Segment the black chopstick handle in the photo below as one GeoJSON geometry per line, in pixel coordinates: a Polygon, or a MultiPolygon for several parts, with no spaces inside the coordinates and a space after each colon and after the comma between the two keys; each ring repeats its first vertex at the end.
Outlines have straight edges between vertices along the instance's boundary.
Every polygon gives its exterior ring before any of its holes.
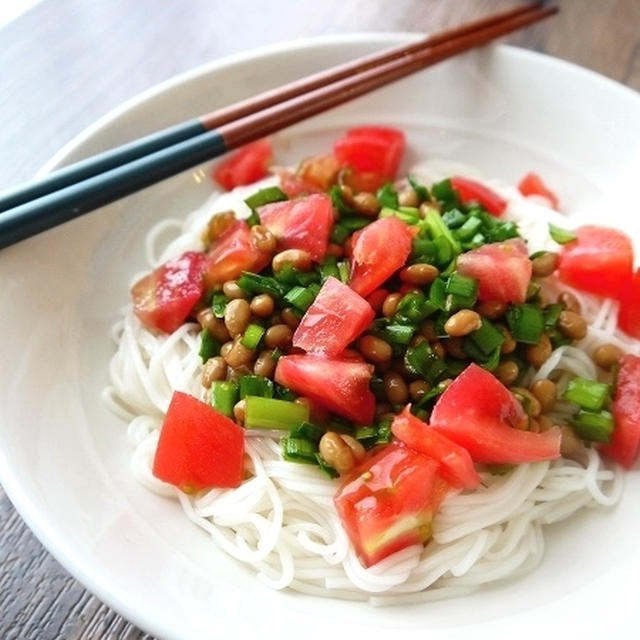
{"type": "Polygon", "coordinates": [[[227,151],[226,141],[218,130],[212,130],[173,145],[63,188],[0,213],[0,249],[82,215],[210,159],[221,155],[227,151]]]}
{"type": "Polygon", "coordinates": [[[32,181],[0,193],[0,212],[6,211],[97,175],[133,161],[201,134],[207,130],[199,118],[195,118],[162,130],[93,156],[57,170],[36,181],[32,181]]]}

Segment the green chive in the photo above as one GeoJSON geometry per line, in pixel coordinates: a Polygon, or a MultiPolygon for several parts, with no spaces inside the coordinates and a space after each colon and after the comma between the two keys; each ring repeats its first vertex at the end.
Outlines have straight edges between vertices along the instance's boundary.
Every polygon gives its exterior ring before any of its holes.
{"type": "Polygon", "coordinates": [[[311,441],[301,438],[289,437],[281,438],[282,454],[284,459],[288,461],[309,464],[318,464],[316,459],[317,447],[311,441]]]}
{"type": "Polygon", "coordinates": [[[577,236],[572,231],[564,229],[553,224],[549,222],[548,226],[550,235],[555,242],[563,245],[573,241],[577,239],[577,236]]]}
{"type": "Polygon", "coordinates": [[[234,381],[229,380],[227,381],[213,381],[210,391],[210,404],[219,411],[225,415],[233,418],[233,408],[239,399],[238,386],[234,381]]]}
{"type": "Polygon", "coordinates": [[[199,352],[201,358],[203,363],[212,357],[219,355],[221,346],[221,343],[212,336],[208,329],[203,329],[200,333],[200,338],[201,342],[199,352]]]}
{"type": "Polygon", "coordinates": [[[303,312],[307,310],[309,306],[313,303],[315,296],[311,289],[299,286],[294,286],[284,297],[285,301],[287,302],[297,309],[303,312]]]}
{"type": "Polygon", "coordinates": [[[563,394],[563,398],[577,404],[583,409],[594,411],[600,411],[609,398],[610,392],[610,386],[604,383],[580,377],[574,377],[569,383],[563,394]]]}
{"type": "Polygon", "coordinates": [[[318,452],[315,457],[316,457],[316,461],[321,470],[325,472],[330,478],[335,478],[339,477],[339,473],[330,465],[326,461],[318,452]]]}
{"type": "Polygon", "coordinates": [[[409,174],[407,178],[409,183],[416,193],[420,201],[424,201],[429,199],[429,191],[427,187],[419,182],[413,175],[409,174]]]}
{"type": "Polygon", "coordinates": [[[251,428],[284,429],[289,430],[300,425],[301,423],[309,420],[309,405],[272,398],[267,398],[256,396],[246,396],[245,401],[245,414],[244,427],[251,428]]]}
{"type": "Polygon", "coordinates": [[[304,421],[298,426],[291,429],[290,436],[308,440],[317,444],[326,432],[325,428],[310,422],[304,421]]]}
{"type": "Polygon", "coordinates": [[[288,196],[277,186],[273,186],[267,187],[260,190],[245,199],[245,202],[252,210],[269,203],[288,200],[288,196]]]}
{"type": "Polygon", "coordinates": [[[514,339],[518,342],[522,342],[530,344],[536,344],[539,342],[544,329],[544,321],[542,312],[539,307],[529,304],[513,304],[507,311],[506,315],[508,324],[514,339]]]}
{"type": "Polygon", "coordinates": [[[448,178],[437,183],[434,183],[431,187],[431,193],[438,201],[448,203],[457,202],[457,196],[450,180],[448,178]]]}
{"type": "Polygon", "coordinates": [[[333,225],[330,237],[331,242],[342,245],[350,235],[350,231],[344,226],[339,223],[333,225]]]}
{"type": "Polygon", "coordinates": [[[405,363],[409,369],[414,371],[433,384],[435,383],[442,373],[446,371],[446,364],[443,358],[438,357],[426,340],[413,347],[408,348],[405,354],[405,363]]]}
{"type": "Polygon", "coordinates": [[[378,218],[396,217],[398,218],[407,224],[414,225],[420,220],[419,209],[410,207],[404,207],[396,209],[387,207],[383,207],[378,215],[378,218]]]}
{"type": "Polygon", "coordinates": [[[241,343],[247,348],[252,350],[257,348],[262,338],[266,331],[265,327],[251,322],[247,327],[241,339],[241,343]]]}
{"type": "Polygon", "coordinates": [[[248,396],[257,396],[265,398],[273,398],[274,392],[274,384],[272,380],[263,376],[255,374],[249,374],[242,376],[239,380],[239,395],[240,399],[246,398],[248,396]]]}
{"type": "Polygon", "coordinates": [[[489,321],[482,317],[482,323],[480,328],[473,331],[464,338],[463,347],[466,351],[470,341],[483,353],[485,357],[490,356],[496,348],[500,348],[505,339],[505,335],[489,321]]]}
{"type": "Polygon", "coordinates": [[[578,436],[585,440],[603,442],[609,442],[614,428],[614,422],[612,414],[604,409],[597,412],[580,409],[577,413],[571,420],[571,423],[578,436]]]}
{"type": "Polygon", "coordinates": [[[383,208],[395,209],[397,210],[399,206],[398,196],[397,192],[392,183],[386,183],[381,187],[379,188],[376,195],[379,203],[383,208]]]}
{"type": "Polygon", "coordinates": [[[349,282],[350,276],[350,266],[349,261],[345,260],[337,261],[337,266],[339,273],[339,279],[345,284],[349,282]]]}
{"type": "Polygon", "coordinates": [[[285,286],[274,278],[250,272],[244,272],[236,282],[239,287],[248,294],[253,296],[257,294],[266,293],[279,300],[283,297],[287,290],[285,286]]]}
{"type": "Polygon", "coordinates": [[[229,299],[223,292],[218,291],[214,293],[212,297],[211,308],[214,314],[217,318],[221,318],[224,316],[224,312],[229,299]]]}

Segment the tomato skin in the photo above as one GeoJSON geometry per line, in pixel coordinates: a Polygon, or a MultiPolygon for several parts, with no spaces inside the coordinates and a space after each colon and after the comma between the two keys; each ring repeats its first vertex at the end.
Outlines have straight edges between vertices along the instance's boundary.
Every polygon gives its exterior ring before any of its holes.
{"type": "Polygon", "coordinates": [[[615,425],[612,435],[611,442],[602,446],[601,450],[626,468],[631,468],[638,456],[640,445],[640,357],[632,354],[625,354],[620,361],[620,368],[617,375],[616,389],[612,405],[612,411],[615,425]]]}
{"type": "Polygon", "coordinates": [[[412,233],[407,225],[395,217],[387,217],[378,219],[352,235],[351,256],[351,270],[349,286],[362,296],[366,297],[370,294],[405,264],[411,250],[412,238],[412,233]]]}
{"type": "Polygon", "coordinates": [[[474,489],[480,484],[481,479],[475,469],[468,451],[434,429],[411,413],[409,404],[395,417],[391,427],[393,435],[408,447],[425,455],[432,457],[438,462],[441,475],[452,487],[474,489]]]}
{"type": "Polygon", "coordinates": [[[559,210],[559,201],[557,195],[550,189],[547,186],[539,175],[534,172],[529,172],[522,177],[517,186],[521,194],[525,196],[532,196],[532,195],[544,197],[554,209],[559,210]]]}
{"type": "Polygon", "coordinates": [[[250,184],[267,176],[273,153],[270,139],[264,138],[240,147],[216,166],[213,171],[213,178],[226,189],[230,190],[237,186],[250,184]]]}
{"type": "Polygon", "coordinates": [[[243,220],[237,220],[213,243],[207,255],[207,267],[204,274],[204,280],[207,287],[235,279],[241,275],[243,271],[252,271],[257,272],[264,268],[270,261],[272,257],[271,253],[258,249],[252,241],[249,225],[243,220]]]}
{"type": "Polygon", "coordinates": [[[334,212],[331,198],[325,194],[312,194],[307,196],[280,202],[271,203],[258,208],[258,213],[262,225],[268,228],[277,238],[279,250],[294,248],[308,251],[314,261],[320,261],[325,255],[334,219],[334,212]]]}
{"type": "Polygon", "coordinates": [[[189,251],[164,263],[133,285],[131,292],[135,314],[145,326],[170,333],[183,324],[195,304],[204,292],[203,273],[207,260],[203,252],[189,251]]]}
{"type": "Polygon", "coordinates": [[[243,478],[244,456],[244,430],[230,419],[212,407],[185,393],[176,391],[173,396],[162,427],[153,463],[153,474],[160,479],[188,492],[210,487],[224,488],[240,486],[243,478]]]}
{"type": "Polygon", "coordinates": [[[619,298],[625,285],[630,281],[633,271],[633,251],[631,241],[626,234],[616,229],[594,225],[585,225],[573,230],[578,239],[563,246],[559,253],[558,275],[561,281],[578,289],[606,297],[619,298]]]}
{"type": "Polygon", "coordinates": [[[498,464],[515,463],[557,458],[560,454],[560,430],[555,427],[542,433],[535,433],[514,428],[525,416],[523,409],[515,397],[494,375],[472,362],[450,385],[437,401],[430,417],[430,426],[467,450],[475,462],[498,464]]]}
{"type": "Polygon", "coordinates": [[[620,304],[618,314],[618,327],[624,331],[630,336],[640,339],[640,269],[637,269],[633,275],[630,282],[623,287],[620,296],[620,304]]]}
{"type": "Polygon", "coordinates": [[[522,303],[526,300],[527,292],[532,273],[532,263],[528,256],[526,245],[520,238],[514,238],[502,242],[486,244],[478,248],[465,252],[458,257],[456,268],[462,274],[476,279],[478,283],[478,299],[482,301],[493,301],[522,303]]]}
{"type": "Polygon", "coordinates": [[[370,424],[373,419],[375,408],[375,397],[369,388],[369,383],[375,367],[367,363],[350,359],[327,358],[312,354],[296,354],[279,357],[274,376],[275,381],[310,399],[316,404],[359,424],[370,424]]]}
{"type": "Polygon", "coordinates": [[[349,287],[334,277],[328,277],[315,299],[302,318],[293,335],[293,345],[306,351],[332,357],[340,355],[349,344],[362,333],[373,320],[375,313],[371,306],[365,300],[349,287]]]}
{"type": "Polygon", "coordinates": [[[449,486],[438,474],[436,461],[397,442],[384,446],[349,474],[334,497],[334,502],[344,527],[364,566],[371,566],[391,554],[410,545],[424,543],[431,536],[431,524],[433,516],[447,492],[449,486]]]}
{"type": "Polygon", "coordinates": [[[334,154],[340,165],[353,168],[354,175],[350,176],[351,181],[350,186],[356,190],[373,191],[387,181],[394,179],[403,156],[406,144],[404,133],[396,128],[378,126],[362,126],[349,129],[344,136],[335,141],[333,148],[334,154]]]}
{"type": "Polygon", "coordinates": [[[460,198],[464,203],[476,201],[483,205],[486,210],[495,216],[501,216],[507,206],[507,202],[502,196],[483,184],[475,180],[460,175],[451,177],[452,186],[458,191],[460,198]]]}

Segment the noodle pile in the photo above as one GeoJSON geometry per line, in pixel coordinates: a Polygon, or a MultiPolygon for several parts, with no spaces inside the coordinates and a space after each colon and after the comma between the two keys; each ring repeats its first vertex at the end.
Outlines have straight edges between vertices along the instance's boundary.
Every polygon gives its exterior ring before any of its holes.
{"type": "MultiPolygon", "coordinates": [[[[543,526],[565,519],[581,509],[613,505],[620,499],[623,485],[621,471],[606,468],[595,449],[589,449],[587,468],[565,459],[517,465],[512,471],[500,476],[482,472],[482,484],[475,491],[448,496],[434,520],[432,540],[426,545],[407,547],[368,569],[362,566],[351,546],[332,502],[337,484],[316,467],[283,461],[280,452],[281,432],[247,431],[246,451],[250,459],[249,478],[237,489],[212,489],[189,496],[152,476],[151,467],[161,424],[173,391],[180,390],[204,399],[205,391],[200,384],[199,324],[186,324],[170,335],[158,335],[142,327],[129,305],[112,331],[117,350],[110,364],[111,385],[103,393],[107,406],[129,423],[128,437],[134,449],[132,467],[135,477],[153,492],[177,498],[189,519],[209,534],[214,544],[232,557],[255,568],[259,578],[274,589],[289,588],[309,594],[347,599],[368,600],[377,605],[425,601],[465,594],[486,583],[526,573],[539,564],[544,552],[543,526]]],[[[561,390],[571,376],[595,377],[595,367],[588,355],[601,342],[612,342],[629,352],[638,352],[637,346],[616,328],[616,303],[573,290],[582,304],[582,314],[590,325],[588,336],[577,346],[560,346],[530,379],[553,377],[561,390]]],[[[160,223],[148,234],[147,253],[151,268],[187,249],[200,248],[200,232],[213,212],[234,208],[239,215],[248,213],[242,200],[255,186],[210,201],[184,221],[167,220],[160,223]],[[154,247],[168,234],[175,238],[162,253],[154,247]]],[[[530,252],[548,247],[547,220],[557,221],[557,213],[528,200],[503,185],[491,185],[510,199],[508,214],[519,223],[521,234],[528,240],[530,252]]],[[[548,294],[553,297],[558,283],[550,282],[548,294]]],[[[559,401],[557,411],[562,415],[563,407],[559,401]]]]}

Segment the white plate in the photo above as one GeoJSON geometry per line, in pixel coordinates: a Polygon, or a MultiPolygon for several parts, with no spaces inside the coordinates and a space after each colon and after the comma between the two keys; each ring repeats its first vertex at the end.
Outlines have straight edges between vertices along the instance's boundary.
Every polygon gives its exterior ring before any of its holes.
{"type": "MultiPolygon", "coordinates": [[[[548,552],[541,567],[530,575],[462,599],[418,606],[377,609],[361,603],[342,602],[268,590],[245,569],[213,550],[206,535],[187,522],[177,504],[148,493],[131,478],[124,425],[102,408],[99,393],[107,381],[107,364],[112,352],[108,329],[128,299],[127,284],[134,271],[144,267],[142,239],[151,222],[167,215],[181,216],[205,198],[210,186],[189,172],[0,253],[0,481],[25,520],[56,558],[96,595],[144,629],[165,639],[209,638],[233,629],[240,637],[261,631],[278,638],[325,637],[327,631],[358,632],[369,638],[388,637],[388,630],[404,629],[404,638],[467,637],[494,639],[515,630],[593,635],[625,636],[639,616],[635,611],[640,555],[638,547],[640,481],[637,472],[629,473],[626,495],[617,510],[584,512],[550,531],[548,552]]],[[[622,225],[639,237],[637,199],[621,205],[636,186],[640,153],[640,95],[583,69],[526,51],[499,46],[474,52],[446,63],[277,135],[277,156],[287,162],[326,148],[332,137],[346,125],[370,121],[390,123],[407,129],[411,157],[443,156],[479,166],[486,175],[512,181],[531,168],[546,176],[568,208],[591,208],[609,223],[622,225]]],[[[408,38],[400,35],[364,35],[327,38],[268,48],[216,63],[162,85],[107,116],[61,152],[49,166],[64,163],[303,74],[408,38]]]]}

